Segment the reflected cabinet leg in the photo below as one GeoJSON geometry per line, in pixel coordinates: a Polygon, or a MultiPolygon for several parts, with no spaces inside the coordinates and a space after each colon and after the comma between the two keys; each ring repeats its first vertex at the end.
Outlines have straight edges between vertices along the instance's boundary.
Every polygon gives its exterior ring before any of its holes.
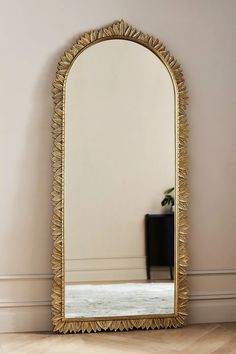
{"type": "Polygon", "coordinates": [[[173,279],[173,269],[171,264],[170,266],[170,277],[173,282],[174,277],[173,279]]]}
{"type": "Polygon", "coordinates": [[[149,214],[145,215],[145,243],[146,259],[146,268],[147,276],[147,280],[150,280],[151,276],[150,275],[150,259],[149,242],[148,221],[149,214]]]}
{"type": "Polygon", "coordinates": [[[173,282],[173,274],[174,252],[174,214],[169,214],[168,216],[167,214],[165,221],[165,225],[167,241],[168,262],[170,271],[170,278],[173,282]]]}

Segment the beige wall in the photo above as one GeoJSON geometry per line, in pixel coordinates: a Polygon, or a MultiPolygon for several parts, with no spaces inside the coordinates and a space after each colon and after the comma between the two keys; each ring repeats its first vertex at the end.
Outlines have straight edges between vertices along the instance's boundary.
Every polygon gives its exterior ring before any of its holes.
{"type": "Polygon", "coordinates": [[[189,182],[191,194],[189,214],[191,230],[189,239],[190,271],[189,279],[191,296],[190,309],[190,321],[195,322],[236,320],[236,246],[235,231],[236,227],[235,206],[236,193],[235,140],[236,123],[235,114],[235,84],[236,80],[235,61],[236,54],[235,29],[236,2],[232,0],[118,0],[99,0],[95,1],[63,0],[1,0],[0,24],[1,52],[1,78],[0,82],[1,98],[0,112],[1,120],[1,174],[0,233],[1,237],[0,276],[0,331],[45,330],[50,328],[50,296],[51,276],[50,257],[52,246],[50,235],[50,221],[51,209],[49,196],[52,178],[50,167],[51,138],[50,131],[52,108],[50,92],[58,57],[82,32],[108,24],[122,17],[139,28],[160,38],[183,66],[189,91],[190,154],[190,171],[189,182]]]}

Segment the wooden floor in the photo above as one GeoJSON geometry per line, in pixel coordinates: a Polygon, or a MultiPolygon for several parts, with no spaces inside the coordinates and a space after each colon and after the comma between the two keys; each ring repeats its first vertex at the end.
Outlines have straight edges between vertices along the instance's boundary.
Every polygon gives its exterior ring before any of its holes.
{"type": "Polygon", "coordinates": [[[90,334],[62,335],[47,333],[29,333],[7,334],[0,334],[0,354],[100,354],[123,354],[127,353],[132,354],[174,354],[178,353],[185,354],[231,354],[236,353],[236,323],[227,323],[223,324],[211,324],[193,325],[178,329],[154,331],[141,331],[100,333],[90,334]]]}

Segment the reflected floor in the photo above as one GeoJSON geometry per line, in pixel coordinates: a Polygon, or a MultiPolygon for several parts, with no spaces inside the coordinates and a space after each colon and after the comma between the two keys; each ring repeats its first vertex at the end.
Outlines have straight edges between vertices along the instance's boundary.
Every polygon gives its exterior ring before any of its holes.
{"type": "Polygon", "coordinates": [[[92,284],[65,285],[65,318],[91,317],[129,316],[136,315],[169,314],[174,313],[174,282],[165,282],[161,283],[138,283],[92,284]]]}

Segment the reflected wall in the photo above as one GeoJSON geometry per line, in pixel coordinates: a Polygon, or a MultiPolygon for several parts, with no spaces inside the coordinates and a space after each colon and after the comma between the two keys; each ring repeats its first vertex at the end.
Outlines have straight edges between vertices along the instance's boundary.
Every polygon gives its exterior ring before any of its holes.
{"type": "MultiPolygon", "coordinates": [[[[95,294],[91,298],[94,315],[116,316],[110,309],[98,308],[95,298],[114,297],[113,305],[119,298],[120,308],[116,310],[118,315],[128,315],[126,305],[131,293],[138,294],[143,299],[141,309],[138,302],[129,315],[155,313],[163,313],[164,309],[159,308],[155,303],[158,291],[154,275],[150,281],[147,276],[147,248],[145,244],[145,225],[144,220],[146,214],[164,214],[169,212],[168,207],[162,208],[161,203],[165,190],[175,185],[175,95],[171,76],[162,61],[148,49],[132,41],[114,39],[98,43],[83,51],[75,60],[68,74],[65,90],[65,165],[64,202],[65,287],[67,287],[65,302],[69,305],[84,298],[77,315],[73,312],[69,317],[87,316],[82,309],[90,306],[88,295],[95,294]],[[148,297],[152,310],[146,308],[145,301],[148,297]],[[153,299],[149,298],[149,294],[153,294],[153,299]],[[126,295],[121,300],[120,294],[126,295]],[[117,293],[113,293],[116,285],[117,293]]],[[[166,309],[167,313],[174,313],[174,282],[163,284],[165,294],[171,294],[171,309],[166,309]]],[[[155,269],[158,280],[159,270],[155,269]]]]}

